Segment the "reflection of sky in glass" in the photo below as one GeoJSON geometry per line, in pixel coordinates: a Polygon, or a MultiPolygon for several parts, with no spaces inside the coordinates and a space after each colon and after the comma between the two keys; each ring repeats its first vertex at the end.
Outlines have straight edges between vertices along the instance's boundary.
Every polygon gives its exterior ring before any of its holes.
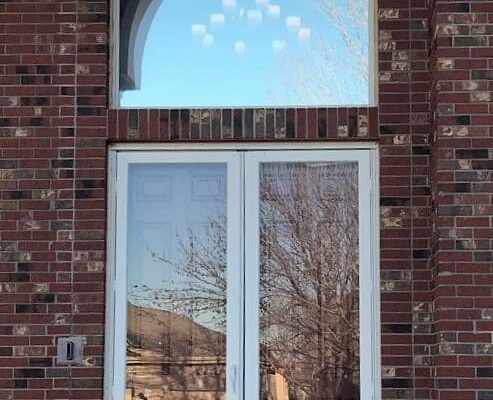
{"type": "MultiPolygon", "coordinates": [[[[187,287],[187,278],[176,271],[181,258],[180,245],[188,240],[191,231],[198,242],[204,243],[208,220],[226,215],[225,190],[226,166],[221,164],[143,164],[131,166],[129,172],[128,221],[128,288],[131,293],[136,285],[158,289],[162,288],[171,289],[187,287]],[[162,258],[170,262],[157,259],[162,258]]],[[[141,305],[151,305],[147,299],[141,305]]],[[[133,303],[135,299],[129,298],[133,303]]]]}
{"type": "Polygon", "coordinates": [[[141,90],[123,92],[121,103],[124,106],[176,106],[319,105],[368,104],[367,72],[368,64],[368,0],[167,0],[162,2],[151,26],[144,52],[141,90]]]}

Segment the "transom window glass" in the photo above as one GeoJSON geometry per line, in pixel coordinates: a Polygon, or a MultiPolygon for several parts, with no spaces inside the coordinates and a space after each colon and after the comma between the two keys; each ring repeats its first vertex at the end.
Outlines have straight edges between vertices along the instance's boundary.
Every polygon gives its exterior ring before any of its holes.
{"type": "Polygon", "coordinates": [[[119,104],[123,107],[172,107],[273,106],[364,105],[373,103],[371,67],[372,16],[369,0],[144,0],[119,0],[119,104]]]}

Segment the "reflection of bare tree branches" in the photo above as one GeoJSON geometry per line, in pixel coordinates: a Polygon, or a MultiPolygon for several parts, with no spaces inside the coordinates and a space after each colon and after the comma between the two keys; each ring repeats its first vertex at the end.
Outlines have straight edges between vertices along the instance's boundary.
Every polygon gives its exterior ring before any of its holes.
{"type": "MultiPolygon", "coordinates": [[[[260,238],[261,242],[260,283],[262,400],[282,399],[274,396],[268,378],[270,373],[282,374],[289,391],[289,400],[359,400],[359,382],[358,211],[357,163],[304,163],[262,164],[260,185],[260,238]]],[[[133,298],[151,302],[153,306],[194,319],[198,317],[210,319],[212,324],[225,333],[226,321],[226,218],[215,216],[209,222],[205,234],[199,236],[192,232],[181,242],[178,261],[170,261],[153,253],[156,259],[171,267],[180,279],[158,289],[137,286],[132,294],[133,298]]]]}
{"type": "Polygon", "coordinates": [[[146,286],[136,286],[131,292],[131,298],[135,301],[151,302],[153,306],[187,316],[194,319],[199,318],[207,320],[207,325],[220,330],[224,333],[226,324],[226,253],[227,240],[226,235],[226,219],[224,215],[210,219],[205,230],[205,234],[201,235],[191,229],[188,230],[188,237],[180,241],[178,260],[169,260],[150,250],[153,258],[170,267],[180,278],[176,281],[166,282],[157,289],[146,286]]]}
{"type": "Polygon", "coordinates": [[[313,0],[321,12],[340,35],[348,50],[351,58],[347,60],[343,60],[345,64],[357,73],[363,79],[368,80],[368,49],[369,7],[368,0],[341,0],[337,1],[331,0],[313,0]]]}
{"type": "Polygon", "coordinates": [[[164,282],[153,287],[145,285],[136,285],[130,292],[128,313],[129,317],[127,362],[134,363],[128,365],[127,374],[128,387],[138,394],[143,393],[143,389],[152,390],[153,395],[152,399],[189,400],[224,400],[225,386],[226,338],[225,334],[226,302],[226,221],[224,216],[211,219],[204,232],[200,233],[189,228],[187,237],[180,241],[178,258],[175,262],[158,255],[150,249],[152,257],[170,268],[176,276],[176,280],[164,282]],[[197,391],[203,394],[197,398],[197,391]],[[142,304],[141,308],[134,304],[142,304]]]}
{"type": "MultiPolygon", "coordinates": [[[[318,29],[312,30],[312,40],[305,54],[297,54],[288,50],[281,60],[284,68],[280,69],[286,73],[286,78],[296,97],[306,104],[354,104],[363,102],[368,92],[369,70],[369,7],[368,0],[310,0],[311,4],[325,17],[326,23],[318,29]]],[[[274,99],[281,102],[283,99],[274,99]]],[[[275,91],[272,96],[277,96],[275,91]]]]}
{"type": "Polygon", "coordinates": [[[289,383],[291,391],[302,391],[309,400],[334,399],[338,396],[349,396],[342,393],[349,382],[357,382],[359,365],[358,350],[359,341],[358,318],[358,212],[356,168],[354,164],[324,164],[320,165],[298,164],[273,164],[264,165],[261,190],[261,314],[262,345],[264,366],[280,371],[289,383]]]}

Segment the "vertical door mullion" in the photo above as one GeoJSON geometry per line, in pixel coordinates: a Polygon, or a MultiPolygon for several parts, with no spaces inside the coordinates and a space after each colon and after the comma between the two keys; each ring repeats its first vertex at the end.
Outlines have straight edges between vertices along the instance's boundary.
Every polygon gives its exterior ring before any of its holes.
{"type": "Polygon", "coordinates": [[[233,153],[228,162],[227,177],[227,282],[227,320],[226,341],[227,345],[226,372],[226,386],[227,400],[242,400],[242,363],[243,341],[243,310],[242,299],[243,285],[242,272],[243,268],[242,241],[242,184],[241,157],[240,153],[233,153]]]}
{"type": "Polygon", "coordinates": [[[245,328],[245,344],[244,367],[245,385],[244,400],[254,400],[259,398],[260,388],[260,384],[259,380],[260,374],[260,342],[259,337],[260,309],[259,305],[260,301],[260,271],[259,198],[259,159],[256,152],[245,154],[245,328]]]}

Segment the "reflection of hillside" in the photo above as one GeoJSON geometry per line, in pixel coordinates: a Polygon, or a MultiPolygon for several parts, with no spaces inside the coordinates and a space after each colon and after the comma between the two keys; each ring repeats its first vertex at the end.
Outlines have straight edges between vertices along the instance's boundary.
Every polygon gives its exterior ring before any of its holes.
{"type": "Polygon", "coordinates": [[[132,346],[162,352],[168,356],[225,356],[225,337],[223,333],[212,330],[188,318],[172,312],[145,307],[141,307],[128,303],[127,316],[128,320],[127,339],[132,346]]]}
{"type": "Polygon", "coordinates": [[[190,319],[171,312],[137,306],[128,303],[127,360],[127,385],[126,400],[223,400],[225,396],[225,335],[207,328],[190,319]]]}

